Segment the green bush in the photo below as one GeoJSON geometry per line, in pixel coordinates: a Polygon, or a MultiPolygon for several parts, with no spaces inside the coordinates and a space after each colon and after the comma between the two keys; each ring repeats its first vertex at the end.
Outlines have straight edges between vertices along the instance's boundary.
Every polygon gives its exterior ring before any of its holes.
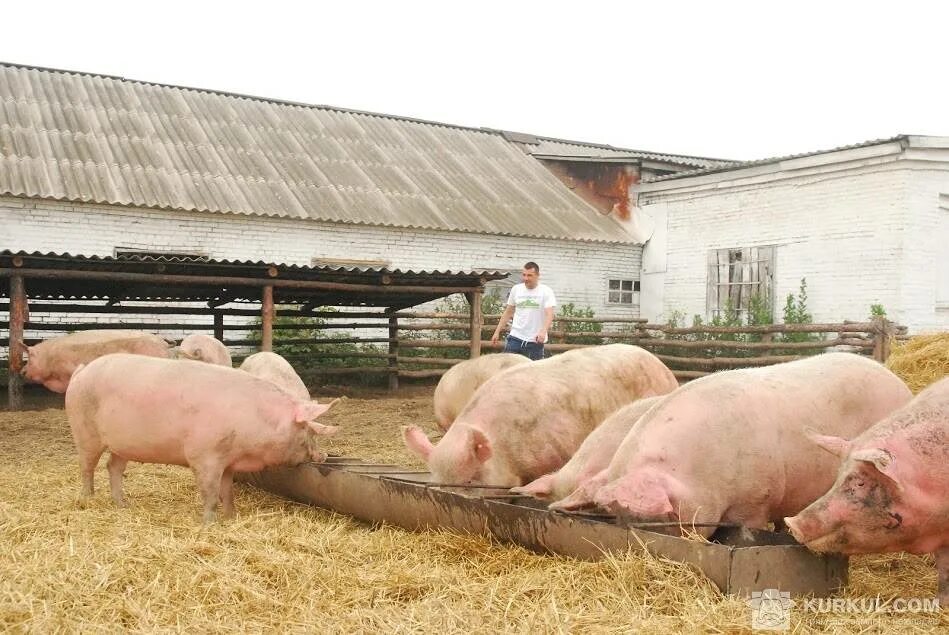
{"type": "MultiPolygon", "coordinates": [[[[788,294],[783,312],[785,316],[783,320],[785,324],[813,324],[813,318],[807,308],[807,289],[806,278],[802,278],[800,284],[799,291],[796,299],[793,294],[788,294]]],[[[816,333],[784,333],[782,336],[782,341],[789,342],[811,342],[823,340],[823,335],[816,333]]]]}
{"type": "Polygon", "coordinates": [[[557,321],[557,317],[564,318],[595,318],[595,313],[589,306],[585,308],[578,308],[572,303],[566,303],[561,306],[553,325],[554,330],[561,330],[571,334],[576,333],[592,334],[588,336],[570,337],[564,339],[565,343],[574,344],[602,344],[602,338],[596,335],[602,331],[602,324],[594,322],[557,321]]]}
{"type": "MultiPolygon", "coordinates": [[[[304,328],[284,330],[273,329],[273,351],[287,358],[296,371],[302,374],[311,369],[326,369],[334,367],[369,366],[384,366],[388,362],[384,359],[350,357],[336,358],[315,358],[313,354],[376,353],[387,352],[388,347],[348,342],[317,344],[291,342],[292,340],[311,339],[349,339],[350,335],[320,328],[327,324],[327,318],[307,316],[275,316],[274,326],[294,325],[304,328]]],[[[358,376],[361,384],[375,384],[386,380],[385,375],[366,374],[358,376]]],[[[250,337],[259,340],[262,335],[259,317],[250,332],[250,337]]],[[[321,312],[340,312],[335,307],[320,307],[314,310],[321,312]]],[[[275,308],[292,308],[280,306],[275,308]]]]}

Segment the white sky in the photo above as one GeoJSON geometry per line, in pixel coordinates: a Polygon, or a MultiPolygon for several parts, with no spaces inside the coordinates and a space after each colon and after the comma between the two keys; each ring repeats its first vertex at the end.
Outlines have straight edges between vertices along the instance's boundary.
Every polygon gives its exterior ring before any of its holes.
{"type": "Polygon", "coordinates": [[[936,2],[764,2],[622,2],[580,1],[376,2],[212,2],[168,0],[147,2],[6,2],[0,13],[0,57],[2,61],[82,71],[422,118],[475,127],[482,126],[653,151],[739,159],[750,159],[822,149],[900,134],[949,135],[949,4],[936,2]]]}

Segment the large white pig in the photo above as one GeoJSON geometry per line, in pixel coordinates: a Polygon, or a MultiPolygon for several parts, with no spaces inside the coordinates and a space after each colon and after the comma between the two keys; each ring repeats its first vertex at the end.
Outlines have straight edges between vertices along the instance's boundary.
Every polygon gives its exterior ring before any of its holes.
{"type": "Polygon", "coordinates": [[[262,351],[248,356],[242,363],[239,368],[244,371],[273,383],[298,399],[305,400],[310,400],[309,390],[288,361],[278,354],[266,351],[262,351]]]}
{"type": "Polygon", "coordinates": [[[507,368],[521,364],[530,363],[530,359],[522,355],[510,353],[499,353],[484,355],[458,363],[450,368],[441,378],[436,387],[433,398],[433,405],[436,423],[443,431],[447,430],[478,388],[486,381],[507,368]]]}
{"type": "Polygon", "coordinates": [[[417,426],[403,428],[403,435],[407,446],[425,460],[436,481],[455,484],[474,483],[508,487],[519,486],[563,466],[591,431],[616,409],[642,398],[666,394],[678,387],[674,375],[656,356],[641,348],[622,343],[574,350],[543,360],[513,367],[487,381],[480,387],[436,447],[417,426]]]}
{"type": "Polygon", "coordinates": [[[76,368],[106,354],[121,352],[163,358],[170,357],[170,345],[159,336],[142,331],[130,330],[110,330],[96,329],[83,331],[49,339],[27,348],[28,361],[22,372],[24,378],[28,381],[42,384],[50,390],[58,393],[65,393],[72,375],[76,368]]]}
{"type": "Polygon", "coordinates": [[[578,450],[562,468],[553,473],[545,475],[521,487],[512,488],[512,493],[527,494],[539,499],[555,501],[562,499],[608,467],[616,451],[630,430],[650,408],[660,401],[663,397],[651,397],[642,399],[622,407],[606,418],[583,442],[578,450]]]}
{"type": "Polygon", "coordinates": [[[949,376],[926,388],[909,403],[853,440],[808,432],[808,436],[820,446],[843,460],[834,487],[818,500],[795,516],[784,520],[796,539],[814,551],[853,554],[904,551],[920,554],[933,553],[938,574],[938,594],[943,607],[949,606],[949,376]]]}
{"type": "Polygon", "coordinates": [[[66,412],[79,455],[83,500],[93,494],[93,472],[104,450],[111,451],[108,466],[112,496],[118,506],[126,505],[121,486],[127,461],[188,466],[194,470],[203,501],[205,522],[213,521],[219,499],[225,515],[233,514],[232,473],[258,471],[270,466],[299,464],[311,457],[307,433],[332,434],[337,430],[314,421],[332,406],[295,398],[272,383],[237,369],[188,360],[170,360],[118,353],[104,356],[77,370],[65,395],[66,412]]]}
{"type": "Polygon", "coordinates": [[[178,357],[208,363],[232,367],[232,359],[228,348],[219,340],[206,334],[194,333],[185,337],[177,348],[178,357]]]}
{"type": "MultiPolygon", "coordinates": [[[[590,497],[590,491],[579,491],[551,507],[558,509],[578,509],[594,503],[624,518],[641,521],[678,521],[684,524],[738,523],[753,528],[765,528],[769,523],[797,513],[823,494],[833,483],[840,461],[811,443],[802,432],[808,426],[824,434],[855,436],[906,403],[913,397],[904,383],[882,365],[868,358],[846,353],[828,353],[796,361],[766,367],[719,372],[688,383],[649,411],[629,433],[605,472],[604,484],[590,497]]],[[[700,527],[699,532],[710,536],[712,528],[700,527]]]]}

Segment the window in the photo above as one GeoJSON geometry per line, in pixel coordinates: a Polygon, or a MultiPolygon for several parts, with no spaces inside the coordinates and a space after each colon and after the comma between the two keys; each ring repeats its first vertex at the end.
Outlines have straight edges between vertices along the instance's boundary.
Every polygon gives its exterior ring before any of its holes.
{"type": "Polygon", "coordinates": [[[640,285],[640,281],[629,279],[608,279],[608,286],[607,304],[632,305],[638,304],[640,285]]]}
{"type": "Polygon", "coordinates": [[[177,250],[149,250],[136,248],[114,247],[114,256],[116,259],[133,260],[147,260],[151,259],[172,260],[176,260],[190,262],[209,262],[211,258],[207,255],[202,253],[177,250]]]}
{"type": "Polygon", "coordinates": [[[773,314],[773,290],[775,246],[759,246],[757,247],[731,248],[711,250],[708,255],[707,314],[710,319],[723,314],[729,307],[744,319],[751,303],[755,298],[765,301],[773,314]]]}

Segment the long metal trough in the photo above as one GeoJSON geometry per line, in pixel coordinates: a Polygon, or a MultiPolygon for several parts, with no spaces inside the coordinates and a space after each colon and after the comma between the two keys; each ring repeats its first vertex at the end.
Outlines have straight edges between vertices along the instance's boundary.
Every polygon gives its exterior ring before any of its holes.
{"type": "Polygon", "coordinates": [[[606,552],[622,552],[631,547],[692,565],[701,571],[725,593],[746,596],[755,591],[771,589],[821,597],[833,594],[847,582],[848,564],[846,557],[815,555],[794,541],[788,534],[720,526],[709,542],[681,538],[678,527],[669,523],[645,523],[629,527],[617,525],[612,517],[593,514],[568,514],[550,511],[533,499],[511,495],[503,488],[431,485],[430,474],[395,465],[377,464],[351,458],[331,457],[323,464],[308,464],[241,475],[240,480],[280,496],[332,510],[371,522],[386,522],[411,530],[439,528],[490,536],[543,553],[556,553],[589,560],[600,559],[606,552]]]}

